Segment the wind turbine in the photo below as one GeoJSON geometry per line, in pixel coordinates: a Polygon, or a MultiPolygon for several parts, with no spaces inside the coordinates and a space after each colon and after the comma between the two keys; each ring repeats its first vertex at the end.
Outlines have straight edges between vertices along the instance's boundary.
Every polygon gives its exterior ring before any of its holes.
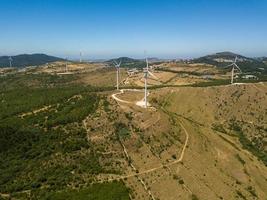
{"type": "Polygon", "coordinates": [[[238,66],[236,63],[237,61],[237,57],[236,55],[235,59],[232,64],[231,64],[225,67],[227,68],[228,67],[232,67],[231,74],[231,84],[234,84],[234,80],[235,70],[236,70],[242,73],[242,71],[238,66]]]}
{"type": "Polygon", "coordinates": [[[120,70],[121,60],[118,64],[115,59],[114,62],[115,63],[113,63],[117,70],[117,90],[119,90],[119,74],[120,70]]]}
{"type": "Polygon", "coordinates": [[[11,56],[9,56],[9,61],[10,69],[12,66],[12,62],[13,60],[11,56]]]}
{"type": "Polygon", "coordinates": [[[146,58],[146,68],[142,69],[144,70],[144,103],[145,103],[144,107],[147,108],[148,104],[147,99],[148,94],[147,87],[147,80],[149,75],[155,78],[156,79],[158,79],[154,74],[149,71],[149,65],[147,57],[146,58]]]}

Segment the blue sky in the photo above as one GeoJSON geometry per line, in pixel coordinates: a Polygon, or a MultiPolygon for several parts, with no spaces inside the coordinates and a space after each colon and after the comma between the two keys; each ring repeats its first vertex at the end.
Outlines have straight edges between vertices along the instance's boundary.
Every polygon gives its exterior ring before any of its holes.
{"type": "Polygon", "coordinates": [[[0,55],[11,55],[23,53],[35,53],[39,52],[64,57],[77,58],[81,50],[85,58],[108,58],[120,56],[142,57],[145,49],[149,56],[167,58],[180,58],[195,57],[221,51],[232,51],[249,56],[267,56],[267,0],[0,0],[0,55]]]}

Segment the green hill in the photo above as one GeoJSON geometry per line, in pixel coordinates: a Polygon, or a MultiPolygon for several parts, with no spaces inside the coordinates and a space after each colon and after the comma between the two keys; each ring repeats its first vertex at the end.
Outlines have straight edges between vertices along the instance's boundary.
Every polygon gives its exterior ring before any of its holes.
{"type": "Polygon", "coordinates": [[[237,64],[241,69],[242,71],[247,72],[260,72],[267,73],[267,65],[261,60],[247,57],[237,54],[230,52],[221,52],[219,53],[213,54],[201,57],[193,60],[192,62],[197,63],[203,63],[210,64],[216,66],[220,68],[223,68],[232,63],[237,56],[237,64]]]}
{"type": "MultiPolygon", "coordinates": [[[[20,55],[12,56],[12,66],[15,67],[21,67],[32,66],[41,65],[52,62],[65,60],[64,59],[44,54],[22,54],[20,55]]],[[[11,57],[7,56],[1,56],[0,59],[0,68],[3,67],[8,67],[10,66],[9,59],[11,57]]]]}
{"type": "Polygon", "coordinates": [[[107,61],[107,62],[109,65],[113,65],[114,61],[118,62],[117,63],[121,62],[121,67],[126,68],[143,68],[147,65],[146,64],[144,60],[135,59],[127,57],[122,57],[118,58],[115,58],[107,61]]]}

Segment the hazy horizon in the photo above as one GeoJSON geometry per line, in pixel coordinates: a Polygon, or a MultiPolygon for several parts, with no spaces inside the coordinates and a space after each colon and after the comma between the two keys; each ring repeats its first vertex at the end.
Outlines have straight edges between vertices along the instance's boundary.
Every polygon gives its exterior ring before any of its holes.
{"type": "MultiPolygon", "coordinates": [[[[90,60],[94,61],[101,60],[107,60],[115,58],[124,57],[126,57],[136,59],[144,59],[144,52],[143,55],[139,56],[123,55],[121,55],[97,57],[83,55],[82,58],[82,60],[86,61],[90,61],[90,60]]],[[[230,52],[230,51],[225,50],[225,51],[216,52],[212,52],[204,54],[202,54],[194,56],[185,56],[177,57],[165,56],[167,57],[159,56],[147,55],[149,59],[150,58],[165,59],[167,60],[176,59],[191,59],[198,58],[204,56],[211,55],[217,53],[226,52],[230,52]]],[[[1,54],[1,52],[0,51],[0,56],[14,56],[26,54],[32,55],[30,54],[46,54],[46,55],[58,57],[66,59],[75,61],[76,60],[80,60],[80,58],[79,54],[77,55],[66,57],[59,55],[49,54],[45,52],[32,52],[28,53],[12,54],[9,55],[5,54],[1,54]]],[[[239,54],[239,55],[251,58],[263,57],[267,57],[267,56],[263,55],[264,56],[257,55],[253,56],[247,55],[242,54],[238,52],[231,52],[231,53],[239,54]]]]}

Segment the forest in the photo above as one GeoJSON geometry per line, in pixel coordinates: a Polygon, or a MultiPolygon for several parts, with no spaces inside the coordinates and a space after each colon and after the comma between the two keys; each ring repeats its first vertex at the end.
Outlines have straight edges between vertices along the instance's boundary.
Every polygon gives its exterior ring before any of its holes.
{"type": "MultiPolygon", "coordinates": [[[[123,193],[121,199],[128,199],[128,192],[126,187],[121,183],[106,183],[104,187],[92,184],[94,178],[83,179],[83,174],[92,174],[105,173],[99,162],[99,155],[94,151],[94,147],[87,138],[87,134],[82,124],[82,120],[89,116],[94,114],[99,105],[100,101],[106,100],[105,95],[97,93],[106,89],[88,86],[83,86],[66,82],[62,84],[61,77],[50,77],[49,79],[55,80],[53,86],[47,81],[48,77],[39,75],[35,76],[31,75],[29,79],[16,77],[16,82],[21,82],[25,83],[21,85],[13,83],[7,85],[10,80],[5,77],[0,80],[1,89],[0,90],[0,136],[0,193],[5,194],[11,194],[11,197],[23,199],[28,199],[29,197],[33,199],[63,199],[68,195],[72,196],[80,193],[79,190],[71,191],[67,194],[64,192],[60,198],[60,193],[55,195],[54,191],[65,191],[68,185],[72,184],[74,188],[82,188],[80,196],[86,196],[86,199],[107,199],[96,192],[102,190],[109,195],[123,193]],[[26,87],[33,79],[39,82],[32,87],[26,87]]],[[[15,79],[12,75],[9,79],[15,79]]]]}

